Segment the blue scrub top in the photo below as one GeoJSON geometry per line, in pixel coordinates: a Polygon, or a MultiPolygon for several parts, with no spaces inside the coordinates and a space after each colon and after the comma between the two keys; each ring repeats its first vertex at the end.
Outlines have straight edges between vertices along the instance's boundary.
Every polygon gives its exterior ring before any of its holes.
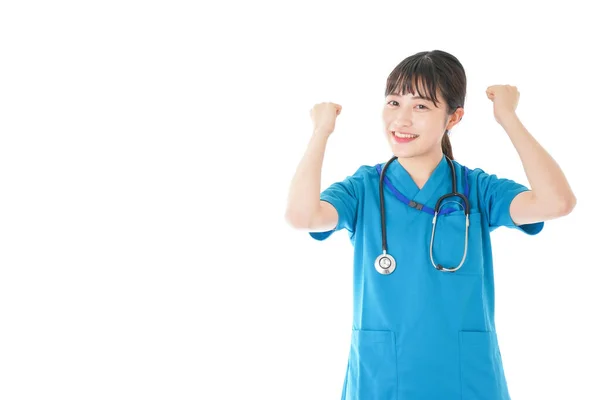
{"type": "MultiPolygon", "coordinates": [[[[532,236],[543,230],[544,222],[516,226],[510,217],[509,206],[514,197],[529,188],[508,179],[501,179],[480,169],[470,170],[453,160],[457,176],[458,192],[465,194],[464,181],[468,180],[471,209],[467,255],[463,266],[455,273],[441,272],[433,267],[429,254],[433,216],[405,205],[388,188],[384,188],[388,251],[396,260],[396,269],[391,275],[381,275],[374,267],[375,260],[382,252],[379,192],[379,175],[375,166],[361,166],[353,175],[333,184],[321,193],[321,200],[331,203],[340,215],[338,225],[329,232],[309,232],[314,239],[324,240],[337,230],[347,230],[354,249],[353,288],[353,316],[350,351],[341,399],[380,400],[510,400],[496,334],[494,318],[494,285],[492,252],[490,232],[501,226],[517,229],[532,236]]],[[[406,197],[433,209],[439,197],[452,191],[451,169],[443,157],[423,188],[419,189],[403,166],[396,160],[386,169],[386,176],[394,187],[406,197]]],[[[447,267],[456,267],[462,259],[464,247],[465,217],[460,205],[444,202],[455,211],[438,216],[433,252],[435,261],[447,267]]]]}

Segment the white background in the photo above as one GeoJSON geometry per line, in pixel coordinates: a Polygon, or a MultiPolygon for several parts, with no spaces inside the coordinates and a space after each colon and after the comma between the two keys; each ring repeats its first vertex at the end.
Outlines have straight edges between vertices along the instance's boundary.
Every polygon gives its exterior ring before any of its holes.
{"type": "Polygon", "coordinates": [[[512,399],[599,399],[599,284],[597,168],[599,90],[597,61],[599,29],[592,6],[581,0],[529,8],[526,2],[484,8],[477,2],[341,2],[233,2],[213,4],[175,1],[35,2],[3,2],[0,8],[0,399],[335,399],[340,397],[350,340],[352,248],[343,231],[320,243],[284,222],[288,186],[313,129],[308,110],[317,102],[332,101],[344,106],[326,150],[322,188],[353,173],[360,165],[385,161],[390,157],[381,122],[386,77],[402,59],[419,51],[441,49],[456,55],[467,70],[468,88],[464,119],[450,134],[458,162],[528,184],[519,159],[506,134],[496,122],[485,89],[494,84],[515,84],[522,95],[516,112],[528,129],[561,165],[578,199],[577,208],[568,217],[548,222],[542,234],[532,237],[504,228],[493,233],[496,279],[497,328],[512,399]]]}

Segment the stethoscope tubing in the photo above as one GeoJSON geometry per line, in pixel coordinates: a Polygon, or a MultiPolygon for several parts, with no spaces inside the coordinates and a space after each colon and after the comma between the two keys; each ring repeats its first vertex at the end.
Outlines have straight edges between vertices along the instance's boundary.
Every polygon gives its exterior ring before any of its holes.
{"type": "MultiPolygon", "coordinates": [[[[451,159],[444,155],[444,156],[450,167],[452,172],[452,192],[441,196],[437,201],[433,211],[432,232],[430,244],[430,258],[433,266],[437,269],[444,272],[454,272],[461,268],[466,258],[468,246],[468,233],[470,209],[470,202],[466,196],[457,192],[457,181],[455,168],[451,159]],[[464,207],[461,203],[457,202],[462,207],[465,214],[465,240],[463,257],[458,267],[446,268],[439,264],[435,263],[433,256],[433,246],[437,220],[440,210],[443,201],[452,197],[458,197],[464,202],[464,207]]],[[[380,173],[379,188],[382,247],[382,253],[375,262],[375,266],[378,271],[383,274],[390,274],[395,268],[395,261],[393,257],[388,254],[387,237],[385,215],[384,186],[385,173],[390,164],[399,158],[395,156],[387,161],[380,173]],[[387,266],[381,266],[382,259],[387,266]]],[[[409,206],[418,210],[422,210],[424,206],[413,201],[408,201],[402,197],[403,201],[407,203],[409,206]]]]}

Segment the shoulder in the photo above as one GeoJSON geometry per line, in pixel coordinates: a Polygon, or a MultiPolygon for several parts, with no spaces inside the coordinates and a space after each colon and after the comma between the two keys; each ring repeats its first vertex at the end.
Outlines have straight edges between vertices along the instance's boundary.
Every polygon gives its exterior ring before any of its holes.
{"type": "Polygon", "coordinates": [[[376,164],[363,164],[358,167],[355,171],[354,175],[357,176],[365,177],[376,176],[378,175],[377,166],[382,164],[380,163],[376,164]]]}
{"type": "Polygon", "coordinates": [[[454,165],[457,170],[458,175],[468,180],[469,184],[478,187],[485,187],[490,183],[501,179],[495,174],[491,174],[489,173],[481,167],[468,166],[457,161],[453,160],[454,165]]]}
{"type": "Polygon", "coordinates": [[[377,166],[382,164],[362,164],[356,168],[352,174],[347,176],[346,179],[347,180],[355,182],[362,182],[366,183],[374,179],[374,178],[378,178],[379,174],[378,169],[377,171],[377,166]]]}
{"type": "Polygon", "coordinates": [[[495,174],[489,173],[481,167],[467,166],[455,161],[454,162],[453,162],[457,171],[457,177],[461,182],[463,188],[466,188],[467,192],[473,196],[473,202],[477,198],[477,203],[485,208],[489,206],[491,202],[497,202],[499,198],[506,197],[507,202],[518,193],[526,189],[524,186],[510,179],[502,178],[495,174]]]}
{"type": "Polygon", "coordinates": [[[469,166],[460,162],[456,160],[452,160],[452,162],[455,167],[458,171],[464,171],[464,173],[469,175],[470,176],[478,176],[482,174],[487,175],[487,174],[482,168],[478,167],[469,166]]]}
{"type": "Polygon", "coordinates": [[[346,192],[355,194],[355,196],[361,197],[363,193],[368,192],[379,185],[379,176],[378,165],[380,169],[384,163],[365,164],[363,163],[356,167],[352,173],[346,174],[344,178],[332,184],[327,190],[328,191],[341,189],[346,192]]]}

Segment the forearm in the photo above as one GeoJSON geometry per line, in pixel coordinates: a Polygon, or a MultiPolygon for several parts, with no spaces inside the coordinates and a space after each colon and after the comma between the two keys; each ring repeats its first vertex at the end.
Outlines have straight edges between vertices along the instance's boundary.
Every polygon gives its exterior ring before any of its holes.
{"type": "Polygon", "coordinates": [[[527,130],[519,119],[516,113],[509,113],[499,119],[499,123],[505,130],[518,153],[531,188],[536,198],[546,203],[551,202],[555,203],[556,207],[569,209],[575,205],[576,199],[564,174],[558,164],[527,130]]]}
{"type": "Polygon", "coordinates": [[[301,225],[309,223],[311,219],[318,211],[320,207],[321,173],[328,135],[314,132],[309,142],[306,150],[298,166],[290,186],[286,214],[286,219],[294,225],[301,225]]]}

